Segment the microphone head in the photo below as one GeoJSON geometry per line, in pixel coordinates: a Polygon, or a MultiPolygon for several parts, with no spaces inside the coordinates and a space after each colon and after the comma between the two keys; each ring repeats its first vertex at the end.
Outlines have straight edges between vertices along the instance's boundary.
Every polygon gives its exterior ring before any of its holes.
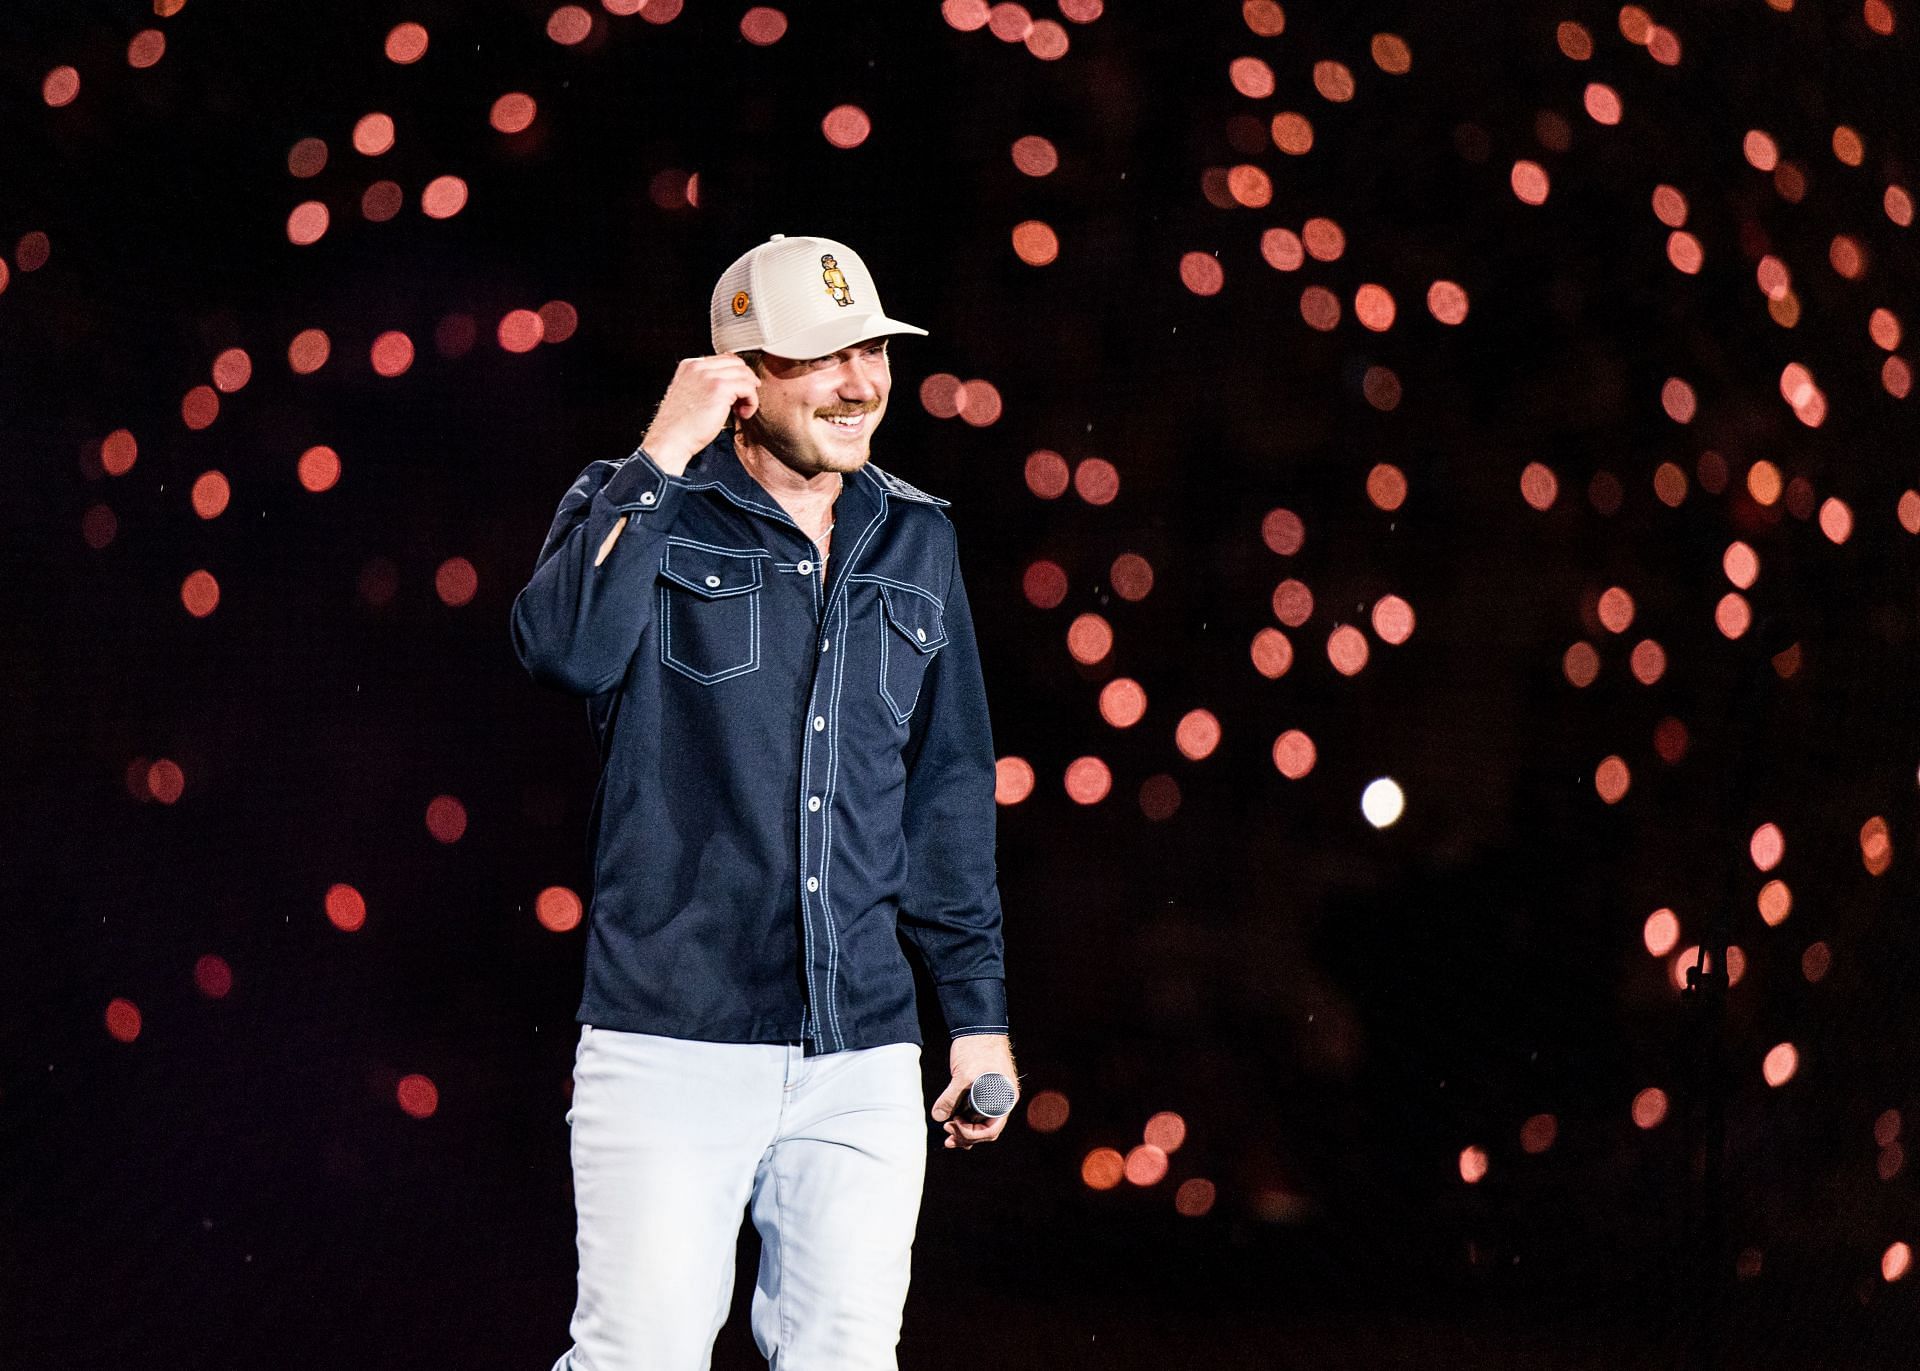
{"type": "Polygon", "coordinates": [[[973,1111],[985,1119],[996,1119],[1009,1114],[1014,1106],[1017,1096],[1013,1081],[1000,1072],[987,1072],[976,1078],[968,1091],[968,1097],[973,1111]]]}

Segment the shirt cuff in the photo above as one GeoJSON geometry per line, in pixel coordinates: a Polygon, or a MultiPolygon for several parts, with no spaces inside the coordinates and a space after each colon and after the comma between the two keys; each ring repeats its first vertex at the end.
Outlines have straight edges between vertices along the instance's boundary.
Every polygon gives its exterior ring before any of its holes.
{"type": "Polygon", "coordinates": [[[601,493],[615,509],[625,512],[651,513],[660,511],[672,503],[684,485],[658,467],[643,449],[637,447],[603,487],[601,493]]]}
{"type": "Polygon", "coordinates": [[[935,988],[951,1038],[975,1034],[1005,1034],[1009,1032],[1004,978],[975,979],[939,985],[935,988]]]}

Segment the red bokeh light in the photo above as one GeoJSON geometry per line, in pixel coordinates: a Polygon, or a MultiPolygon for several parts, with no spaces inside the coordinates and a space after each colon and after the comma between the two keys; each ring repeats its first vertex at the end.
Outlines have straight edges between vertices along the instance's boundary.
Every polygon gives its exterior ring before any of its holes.
{"type": "Polygon", "coordinates": [[[364,898],[356,888],[344,883],[336,883],[327,890],[324,899],[324,908],[327,918],[335,927],[348,932],[358,931],[366,923],[367,909],[364,898]]]}
{"type": "Polygon", "coordinates": [[[231,991],[234,979],[230,965],[222,958],[213,954],[206,954],[196,959],[193,975],[194,984],[198,992],[209,999],[224,999],[231,991]]]}
{"type": "Polygon", "coordinates": [[[543,888],[535,899],[535,914],[537,922],[548,931],[559,933],[569,932],[581,924],[584,912],[580,896],[569,887],[556,885],[543,888]]]}
{"type": "Polygon", "coordinates": [[[104,1013],[104,1023],[110,1036],[123,1043],[131,1043],[139,1036],[143,1023],[141,1011],[132,1001],[124,998],[115,998],[109,1001],[104,1013]]]}
{"type": "Polygon", "coordinates": [[[396,1101],[403,1112],[417,1119],[428,1118],[436,1112],[439,1101],[439,1093],[433,1081],[424,1075],[415,1073],[402,1077],[396,1085],[396,1101]]]}

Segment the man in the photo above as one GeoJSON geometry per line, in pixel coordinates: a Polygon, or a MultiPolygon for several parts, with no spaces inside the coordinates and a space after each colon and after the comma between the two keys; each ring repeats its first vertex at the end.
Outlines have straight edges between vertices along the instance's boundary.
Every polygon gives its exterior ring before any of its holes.
{"type": "Polygon", "coordinates": [[[929,1141],[920,1113],[920,1040],[908,947],[930,974],[950,1036],[950,1082],[930,1110],[953,1149],[995,1140],[1004,1126],[953,1117],[963,1091],[989,1070],[1012,1077],[994,856],[994,754],[971,615],[945,504],[868,462],[891,391],[887,338],[926,331],[886,317],[864,261],[835,240],[774,235],[729,266],[709,301],[713,355],[682,360],[636,453],[591,464],[566,494],[511,619],[516,654],[535,680],[587,699],[602,768],[589,823],[596,869],[570,1111],[580,1279],[568,1350],[555,1371],[705,1368],[729,1305],[741,1212],[749,1210],[763,1242],[751,1320],[758,1347],[780,1371],[893,1368],[929,1141]]]}

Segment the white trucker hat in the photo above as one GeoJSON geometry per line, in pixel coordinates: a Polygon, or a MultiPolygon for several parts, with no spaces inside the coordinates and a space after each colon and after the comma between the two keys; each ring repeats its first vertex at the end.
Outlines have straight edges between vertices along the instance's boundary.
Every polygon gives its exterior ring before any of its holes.
{"type": "Polygon", "coordinates": [[[821,237],[776,235],[742,255],[720,276],[710,302],[712,343],[716,353],[762,350],[782,358],[805,359],[826,355],[872,337],[894,334],[926,335],[926,330],[886,316],[870,273],[859,255],[841,242],[821,237]]]}

